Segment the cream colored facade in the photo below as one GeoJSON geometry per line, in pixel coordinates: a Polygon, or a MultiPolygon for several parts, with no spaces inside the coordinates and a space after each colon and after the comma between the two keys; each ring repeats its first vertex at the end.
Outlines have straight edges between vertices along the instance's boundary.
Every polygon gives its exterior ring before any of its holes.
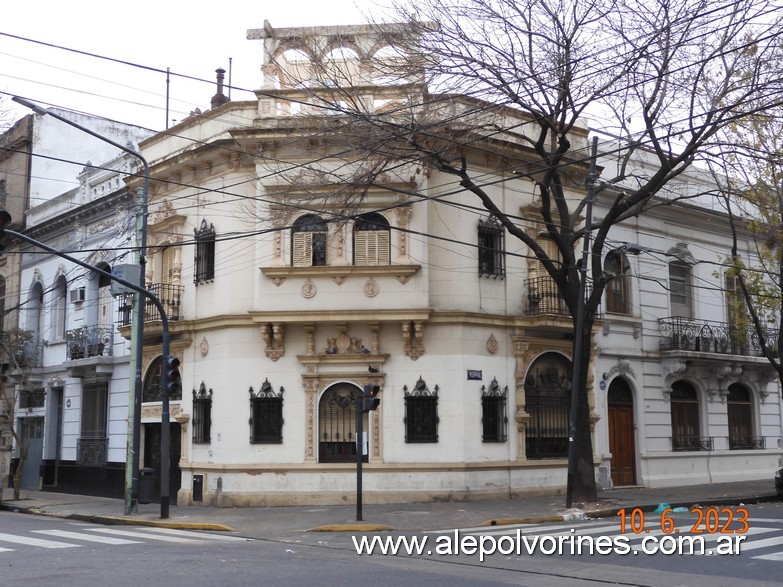
{"type": "MultiPolygon", "coordinates": [[[[369,445],[363,485],[367,502],[491,498],[563,491],[567,477],[559,420],[537,437],[530,434],[543,407],[531,407],[534,391],[563,393],[563,381],[544,381],[569,361],[571,322],[554,297],[534,295],[533,281],[544,277],[524,245],[506,235],[503,274],[479,267],[478,230],[489,218],[450,176],[425,167],[407,166],[381,178],[349,215],[337,201],[348,177],[358,169],[314,137],[314,128],[329,132],[307,86],[289,83],[288,70],[300,78],[309,71],[302,54],[320,60],[347,38],[363,67],[347,64],[351,76],[369,76],[362,99],[369,109],[392,98],[390,87],[372,85],[370,60],[381,47],[370,28],[274,29],[268,25],[247,35],[264,43],[263,82],[256,101],[226,103],[219,87],[212,109],[140,144],[152,168],[147,283],[166,283],[182,291],[171,326],[173,351],[182,361],[184,399],[171,402],[172,421],[179,425],[179,504],[255,505],[353,502],[356,482],[352,411],[339,412],[366,383],[382,386],[380,409],[364,416],[369,445]],[[214,227],[214,273],[203,269],[198,239],[214,227]],[[362,225],[380,234],[370,256],[362,225]],[[500,397],[487,412],[483,397],[500,397]],[[489,416],[498,417],[494,431],[485,426],[489,416]],[[420,428],[413,421],[432,407],[420,428]]],[[[597,474],[603,486],[611,486],[619,452],[612,444],[610,418],[618,417],[610,393],[623,381],[632,449],[629,467],[633,485],[666,485],[737,480],[740,474],[769,478],[780,457],[781,408],[776,384],[761,359],[730,355],[731,370],[722,375],[727,356],[690,349],[666,351],[661,326],[671,314],[668,263],[661,255],[629,260],[628,310],[609,312],[597,323],[589,392],[597,474]],[[696,388],[700,432],[683,451],[673,418],[672,387],[680,380],[696,388]],[[730,447],[727,419],[734,383],[749,393],[754,446],[730,447]]],[[[687,242],[694,261],[693,319],[726,322],[724,298],[695,286],[715,279],[707,265],[728,249],[719,215],[698,223],[705,211],[689,208],[653,216],[648,223],[630,223],[611,234],[615,243],[634,242],[665,252],[687,242]]],[[[508,182],[477,148],[468,158],[472,171],[480,172],[496,204],[536,233],[532,183],[508,182]]],[[[160,327],[153,322],[146,329],[145,367],[158,357],[160,327]]],[[[160,421],[161,404],[154,401],[145,403],[141,421],[148,428],[160,421]]],[[[571,136],[573,144],[587,146],[587,128],[571,136]]],[[[572,196],[583,198],[580,177],[574,177],[572,196]]],[[[511,142],[508,157],[522,157],[511,142]]]]}

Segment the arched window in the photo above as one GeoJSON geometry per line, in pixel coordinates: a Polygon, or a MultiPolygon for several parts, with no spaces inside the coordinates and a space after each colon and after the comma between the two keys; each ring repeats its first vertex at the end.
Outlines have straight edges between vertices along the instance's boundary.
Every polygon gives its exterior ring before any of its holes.
{"type": "Polygon", "coordinates": [[[64,340],[65,336],[66,320],[67,298],[66,300],[67,289],[65,277],[60,275],[55,282],[52,292],[51,317],[51,336],[53,340],[58,341],[64,340]]]}
{"type": "Polygon", "coordinates": [[[525,381],[526,409],[530,416],[530,421],[526,429],[526,455],[528,459],[567,458],[568,452],[569,412],[571,389],[571,362],[558,353],[547,353],[534,361],[527,374],[525,381]]]}
{"type": "Polygon", "coordinates": [[[308,214],[297,219],[292,225],[292,266],[325,266],[327,261],[326,248],[327,224],[318,215],[308,214]]]}
{"type": "Polygon", "coordinates": [[[685,451],[708,450],[712,449],[711,439],[700,437],[700,407],[697,392],[688,382],[678,381],[672,385],[672,392],[670,397],[671,409],[672,445],[673,451],[685,451]]]}
{"type": "MultiPolygon", "coordinates": [[[[142,397],[142,402],[154,402],[161,401],[161,388],[160,384],[161,376],[161,372],[163,365],[163,357],[158,355],[150,364],[144,377],[142,397]]],[[[179,390],[177,394],[173,394],[168,398],[171,400],[182,400],[182,386],[179,386],[179,390]]]]}
{"type": "Polygon", "coordinates": [[[745,450],[763,448],[763,438],[757,438],[753,436],[753,414],[751,396],[747,388],[735,382],[728,387],[727,410],[729,434],[729,448],[733,450],[745,450]]]}
{"type": "Polygon", "coordinates": [[[367,213],[356,219],[354,226],[354,265],[388,265],[390,261],[390,232],[388,220],[380,213],[367,213]]]}
{"type": "Polygon", "coordinates": [[[35,337],[43,337],[42,317],[43,307],[43,288],[40,282],[35,282],[31,288],[27,303],[26,329],[34,333],[35,337]]]}
{"type": "Polygon", "coordinates": [[[604,271],[612,276],[606,286],[606,311],[612,313],[629,315],[631,313],[630,292],[630,264],[626,256],[622,250],[616,249],[608,253],[605,259],[604,266],[604,271]]]}

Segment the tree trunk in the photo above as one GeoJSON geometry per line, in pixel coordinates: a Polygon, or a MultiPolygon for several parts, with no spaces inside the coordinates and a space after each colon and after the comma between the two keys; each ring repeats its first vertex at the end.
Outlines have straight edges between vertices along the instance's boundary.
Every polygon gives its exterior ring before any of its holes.
{"type": "Polygon", "coordinates": [[[578,380],[571,385],[579,385],[576,398],[577,406],[574,441],[576,466],[572,483],[572,502],[584,503],[595,502],[597,498],[597,490],[590,417],[590,409],[588,399],[588,373],[589,369],[592,339],[592,320],[585,320],[582,339],[581,358],[578,371],[579,375],[578,380]]]}

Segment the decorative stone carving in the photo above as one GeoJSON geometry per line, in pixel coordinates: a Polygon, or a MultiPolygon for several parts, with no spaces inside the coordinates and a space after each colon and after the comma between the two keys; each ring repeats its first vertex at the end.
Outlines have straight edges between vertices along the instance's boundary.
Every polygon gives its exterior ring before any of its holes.
{"type": "Polygon", "coordinates": [[[201,356],[207,356],[207,355],[209,351],[209,344],[206,338],[207,337],[203,337],[199,345],[200,352],[201,356]]]}
{"type": "Polygon", "coordinates": [[[279,322],[261,325],[262,334],[265,344],[265,354],[273,361],[277,361],[285,352],[285,345],[284,336],[285,332],[284,325],[279,322]]]}
{"type": "Polygon", "coordinates": [[[635,379],[635,374],[628,359],[618,358],[617,363],[610,368],[607,372],[603,373],[602,378],[607,381],[615,375],[625,375],[635,379]]]}
{"type": "Polygon", "coordinates": [[[675,380],[680,378],[689,371],[689,365],[685,362],[678,359],[667,359],[661,362],[661,370],[663,381],[662,393],[665,401],[669,402],[671,397],[672,389],[671,385],[675,380]]]}
{"type": "Polygon", "coordinates": [[[408,356],[413,360],[417,360],[425,351],[423,337],[423,321],[407,321],[402,323],[402,330],[404,346],[404,354],[408,356]]]}
{"type": "Polygon", "coordinates": [[[367,281],[364,286],[364,290],[363,291],[365,296],[371,298],[376,296],[379,292],[379,286],[371,276],[367,281]]]}
{"type": "Polygon", "coordinates": [[[301,290],[301,294],[304,298],[309,299],[314,297],[317,292],[317,288],[315,284],[312,280],[308,278],[302,286],[301,290]]]}
{"type": "Polygon", "coordinates": [[[494,335],[495,334],[490,334],[486,344],[487,351],[491,354],[496,354],[499,348],[499,344],[497,340],[494,335]]]}

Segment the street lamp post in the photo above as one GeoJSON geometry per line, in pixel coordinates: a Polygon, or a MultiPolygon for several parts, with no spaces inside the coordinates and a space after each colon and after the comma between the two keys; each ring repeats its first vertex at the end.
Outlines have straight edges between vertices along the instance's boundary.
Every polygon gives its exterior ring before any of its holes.
{"type": "MultiPolygon", "coordinates": [[[[138,261],[141,268],[139,282],[135,288],[131,287],[136,292],[132,324],[132,340],[134,344],[131,359],[135,374],[133,391],[129,390],[129,426],[131,437],[126,455],[125,515],[129,515],[137,508],[139,483],[140,424],[142,396],[142,367],[144,320],[144,307],[141,292],[146,292],[145,281],[147,225],[149,182],[149,165],[145,158],[137,152],[96,132],[62,116],[16,95],[11,99],[41,115],[48,115],[111,145],[139,159],[143,166],[143,186],[141,194],[137,194],[137,239],[139,243],[138,261]]],[[[168,434],[168,422],[162,422],[161,435],[168,434]]],[[[163,510],[163,495],[161,495],[161,506],[163,510]]],[[[168,351],[164,351],[164,356],[168,356],[168,351]]]]}

